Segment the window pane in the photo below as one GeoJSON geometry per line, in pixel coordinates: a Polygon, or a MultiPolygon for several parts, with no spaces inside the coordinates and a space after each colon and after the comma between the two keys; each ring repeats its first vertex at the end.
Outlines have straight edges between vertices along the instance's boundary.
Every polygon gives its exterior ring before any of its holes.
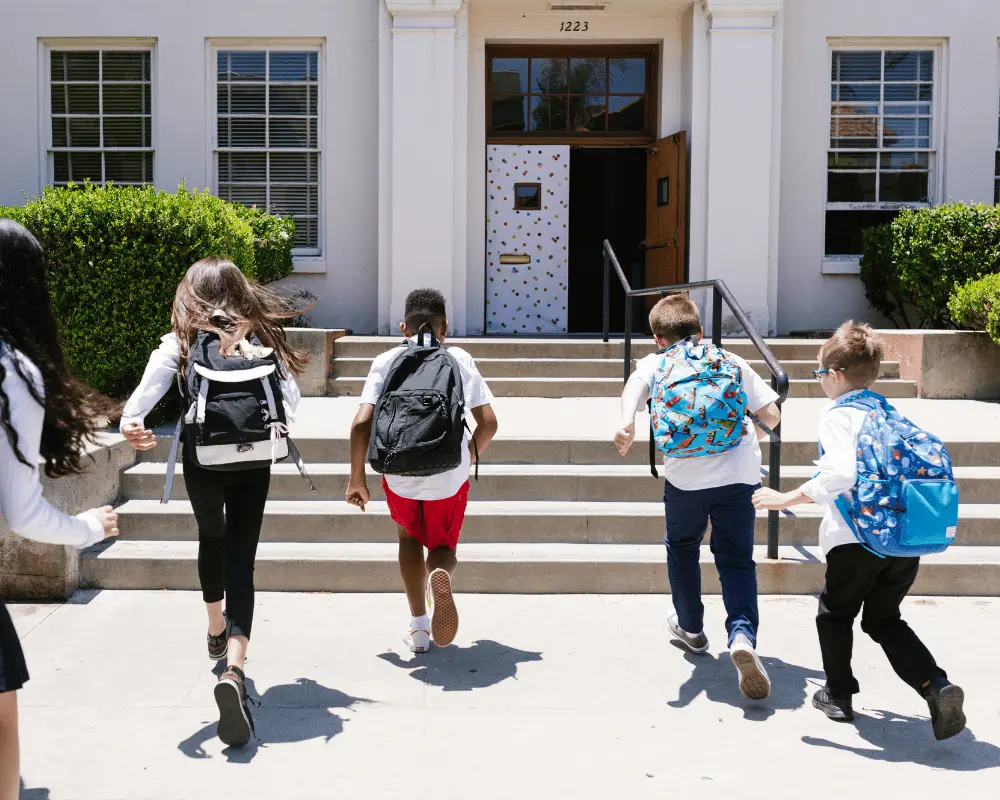
{"type": "Polygon", "coordinates": [[[99,58],[99,52],[71,52],[65,53],[66,79],[72,81],[98,81],[100,73],[99,58]]]}
{"type": "Polygon", "coordinates": [[[103,88],[103,113],[108,114],[141,114],[143,110],[143,87],[138,84],[124,84],[120,85],[112,84],[105,84],[103,88]]]}
{"type": "Polygon", "coordinates": [[[878,117],[833,117],[830,124],[831,146],[835,148],[874,148],[878,146],[878,117]]]}
{"type": "Polygon", "coordinates": [[[52,118],[52,147],[64,147],[68,146],[68,121],[64,118],[52,118]]]}
{"type": "Polygon", "coordinates": [[[829,255],[860,255],[862,251],[861,244],[861,230],[890,222],[898,215],[898,211],[826,211],[825,253],[829,255]]]}
{"type": "Polygon", "coordinates": [[[69,139],[68,146],[77,147],[100,147],[100,122],[98,118],[70,118],[69,123],[69,139]]]}
{"type": "Polygon", "coordinates": [[[66,183],[69,179],[69,153],[62,152],[53,154],[54,168],[54,183],[66,183]]]}
{"type": "Polygon", "coordinates": [[[828,153],[828,167],[831,169],[847,169],[862,170],[869,169],[873,171],[877,169],[877,161],[878,157],[876,153],[840,153],[828,153]]]}
{"type": "Polygon", "coordinates": [[[528,92],[528,58],[493,58],[492,63],[492,90],[494,94],[519,94],[528,92]]]}
{"type": "Polygon", "coordinates": [[[275,210],[285,214],[294,216],[300,214],[316,214],[318,205],[318,187],[314,185],[289,186],[277,185],[271,185],[271,205],[275,210]]]}
{"type": "Polygon", "coordinates": [[[875,172],[861,173],[853,173],[829,172],[828,177],[827,196],[828,202],[874,202],[876,198],[876,176],[875,172]]]}
{"type": "Polygon", "coordinates": [[[876,116],[880,113],[878,103],[846,103],[840,102],[832,104],[831,113],[835,116],[876,116]]]}
{"type": "Polygon", "coordinates": [[[88,179],[95,182],[102,181],[101,153],[78,153],[69,153],[70,179],[76,182],[82,182],[88,179]]]}
{"type": "Polygon", "coordinates": [[[892,137],[905,137],[910,138],[930,136],[930,119],[908,118],[896,118],[888,117],[883,120],[883,133],[888,147],[888,139],[892,137]]]}
{"type": "Polygon", "coordinates": [[[237,114],[264,114],[266,109],[265,86],[261,85],[234,85],[220,87],[220,92],[228,91],[230,98],[230,113],[237,114]]]}
{"type": "Polygon", "coordinates": [[[63,84],[52,84],[50,91],[51,93],[51,110],[53,114],[63,114],[67,113],[67,87],[63,84]]]}
{"type": "Polygon", "coordinates": [[[528,101],[528,97],[494,95],[492,102],[492,130],[512,132],[526,130],[526,124],[528,101]]]}
{"type": "Polygon", "coordinates": [[[928,202],[928,192],[929,174],[925,172],[881,172],[880,177],[880,193],[879,201],[884,202],[928,202]]]}
{"type": "MultiPolygon", "coordinates": [[[[100,89],[98,84],[71,84],[65,87],[66,97],[68,104],[65,113],[78,114],[98,114],[100,110],[100,89]]],[[[64,87],[59,87],[60,94],[64,87]]],[[[53,106],[53,113],[58,113],[53,106]]]]}
{"type": "Polygon", "coordinates": [[[561,58],[532,58],[531,63],[531,93],[550,94],[566,93],[568,87],[567,74],[567,59],[561,58]]]}
{"type": "Polygon", "coordinates": [[[269,134],[269,146],[278,148],[295,147],[307,147],[311,146],[308,121],[299,119],[278,119],[272,118],[268,120],[269,134]]]}
{"type": "Polygon", "coordinates": [[[609,92],[617,94],[644,94],[646,90],[646,60],[642,58],[612,58],[609,65],[610,81],[609,92]]]}
{"type": "Polygon", "coordinates": [[[144,140],[144,119],[139,117],[131,118],[107,118],[103,119],[104,135],[104,147],[139,147],[148,146],[149,142],[144,140]]]}
{"type": "Polygon", "coordinates": [[[644,131],[646,127],[644,96],[626,97],[614,96],[609,98],[609,108],[608,127],[609,131],[636,132],[644,131]]]}
{"type": "MultiPolygon", "coordinates": [[[[222,145],[222,137],[220,133],[220,146],[237,147],[262,148],[266,146],[265,127],[265,119],[243,118],[234,118],[229,120],[231,133],[231,137],[226,145],[222,145]]],[[[220,127],[227,121],[220,120],[220,127]]]]}
{"type": "Polygon", "coordinates": [[[315,80],[316,76],[315,61],[310,59],[312,53],[300,52],[279,52],[271,51],[270,56],[270,66],[269,75],[271,81],[300,81],[315,80]]]}
{"type": "Polygon", "coordinates": [[[580,94],[604,94],[606,90],[607,76],[606,77],[607,60],[602,58],[572,58],[570,62],[570,92],[580,94]]]}
{"type": "Polygon", "coordinates": [[[884,99],[888,102],[913,102],[922,101],[927,102],[933,99],[932,85],[905,84],[890,84],[885,84],[884,99]]]}
{"type": "Polygon", "coordinates": [[[266,54],[262,52],[243,52],[235,51],[228,54],[228,71],[225,76],[220,75],[220,79],[227,79],[231,81],[264,81],[266,72],[266,54]]]}
{"type": "Polygon", "coordinates": [[[52,51],[50,55],[51,81],[62,81],[66,80],[66,76],[65,53],[62,52],[52,51]]]}
{"type": "Polygon", "coordinates": [[[291,182],[298,183],[318,181],[318,153],[272,153],[270,157],[270,177],[273,182],[291,182]]]}
{"type": "Polygon", "coordinates": [[[605,119],[605,113],[607,106],[605,95],[594,97],[570,97],[570,131],[602,131],[606,130],[605,119]]]}
{"type": "Polygon", "coordinates": [[[885,81],[931,81],[933,77],[933,51],[894,52],[890,51],[885,53],[885,81]]]}
{"type": "Polygon", "coordinates": [[[137,51],[129,52],[125,51],[113,52],[105,51],[103,55],[103,81],[142,81],[146,79],[145,62],[148,53],[137,51]]]}
{"type": "Polygon", "coordinates": [[[893,170],[927,170],[929,167],[929,153],[895,152],[885,152],[880,155],[881,167],[884,170],[888,169],[893,170]]]}
{"type": "Polygon", "coordinates": [[[309,248],[317,248],[319,243],[318,230],[318,221],[314,219],[295,218],[295,223],[296,227],[294,239],[294,244],[296,247],[309,248]]]}
{"type": "Polygon", "coordinates": [[[831,100],[836,101],[845,101],[852,102],[873,101],[877,102],[881,100],[881,88],[879,84],[836,84],[832,86],[831,100]]]}
{"type": "Polygon", "coordinates": [[[881,81],[881,59],[882,55],[880,51],[854,52],[841,51],[833,53],[832,72],[832,81],[881,81]]]}
{"type": "MultiPolygon", "coordinates": [[[[894,102],[892,103],[888,102],[884,104],[884,114],[892,116],[923,116],[930,117],[932,113],[932,108],[931,103],[927,102],[906,103],[894,102]]],[[[878,113],[877,108],[874,113],[878,113]]]]}
{"type": "Polygon", "coordinates": [[[219,153],[219,182],[239,182],[266,183],[267,177],[267,155],[263,153],[233,153],[219,153]]]}
{"type": "MultiPolygon", "coordinates": [[[[310,111],[308,89],[313,88],[302,84],[302,86],[270,86],[269,113],[276,115],[307,115],[310,111]]],[[[316,108],[313,106],[313,114],[316,108]]]]}
{"type": "Polygon", "coordinates": [[[262,208],[266,207],[267,201],[267,191],[265,186],[253,187],[255,186],[239,185],[220,184],[219,189],[219,196],[228,201],[241,203],[248,206],[257,206],[262,208]]]}
{"type": "Polygon", "coordinates": [[[530,123],[532,131],[567,131],[567,97],[531,97],[531,116],[530,123]]]}
{"type": "Polygon", "coordinates": [[[144,182],[145,170],[144,161],[146,154],[139,152],[106,152],[105,157],[106,180],[124,183],[140,183],[144,182]]]}

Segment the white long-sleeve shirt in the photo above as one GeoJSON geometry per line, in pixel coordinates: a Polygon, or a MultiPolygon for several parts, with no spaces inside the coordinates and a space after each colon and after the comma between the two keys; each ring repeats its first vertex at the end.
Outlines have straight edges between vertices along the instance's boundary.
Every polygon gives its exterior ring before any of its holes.
{"type": "Polygon", "coordinates": [[[816,503],[827,507],[819,529],[819,544],[825,556],[834,547],[846,544],[857,544],[858,540],[834,502],[838,496],[853,489],[857,481],[857,453],[859,433],[866,417],[866,411],[837,405],[860,392],[850,392],[838,398],[826,407],[819,423],[819,439],[824,455],[816,462],[818,474],[802,486],[801,491],[816,503]]]}
{"type": "Polygon", "coordinates": [[[45,411],[31,394],[27,383],[16,370],[15,361],[20,362],[21,370],[30,380],[39,395],[44,397],[44,384],[40,371],[30,359],[0,342],[0,361],[4,366],[3,392],[7,399],[11,426],[18,436],[17,449],[32,466],[26,465],[19,460],[5,431],[0,427],[0,513],[10,529],[20,536],[44,543],[87,547],[104,539],[104,531],[99,520],[93,514],[68,515],[56,509],[44,499],[39,469],[41,440],[45,411]]]}
{"type": "MultiPolygon", "coordinates": [[[[169,390],[179,369],[180,357],[180,346],[175,334],[171,333],[162,337],[160,346],[152,353],[139,385],[125,404],[121,421],[121,428],[134,423],[144,427],[144,419],[169,390]]],[[[286,416],[289,423],[293,421],[301,398],[301,392],[295,379],[288,373],[280,382],[286,416]]]]}

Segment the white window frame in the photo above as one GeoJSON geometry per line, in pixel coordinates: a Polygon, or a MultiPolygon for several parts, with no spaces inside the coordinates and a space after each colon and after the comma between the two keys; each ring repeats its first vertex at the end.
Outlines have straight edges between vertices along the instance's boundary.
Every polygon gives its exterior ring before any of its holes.
{"type": "Polygon", "coordinates": [[[313,51],[317,53],[318,102],[317,117],[317,151],[319,155],[317,240],[318,252],[297,248],[293,250],[294,273],[325,273],[327,269],[327,225],[326,146],[325,101],[326,83],[325,40],[321,38],[282,38],[214,38],[206,40],[206,52],[207,144],[211,171],[209,187],[213,194],[219,194],[218,98],[217,59],[219,51],[251,51],[292,52],[313,51]]]}
{"type": "MultiPolygon", "coordinates": [[[[890,211],[905,208],[926,208],[935,205],[944,195],[945,118],[943,112],[946,108],[947,66],[947,41],[939,38],[829,38],[827,63],[824,78],[825,115],[823,156],[824,166],[822,188],[823,212],[823,233],[820,244],[823,254],[821,272],[825,274],[858,274],[860,270],[860,255],[832,255],[825,252],[826,230],[826,212],[841,210],[881,210],[890,211]],[[931,104],[931,132],[929,148],[910,148],[905,152],[925,152],[929,153],[928,202],[827,202],[829,169],[827,162],[831,147],[830,122],[832,117],[830,96],[834,53],[847,51],[860,52],[881,52],[886,51],[934,51],[933,92],[931,104]]],[[[874,152],[892,152],[892,149],[878,148],[874,152]]]]}
{"type": "MultiPolygon", "coordinates": [[[[39,191],[54,184],[54,162],[51,95],[51,53],[70,51],[90,52],[95,51],[142,51],[150,53],[151,117],[151,143],[150,150],[153,156],[152,180],[147,185],[156,186],[157,168],[159,101],[156,38],[116,37],[74,38],[41,38],[38,44],[38,73],[42,78],[38,86],[40,116],[39,121],[39,191]]],[[[119,148],[102,148],[100,152],[116,152],[119,148]]]]}

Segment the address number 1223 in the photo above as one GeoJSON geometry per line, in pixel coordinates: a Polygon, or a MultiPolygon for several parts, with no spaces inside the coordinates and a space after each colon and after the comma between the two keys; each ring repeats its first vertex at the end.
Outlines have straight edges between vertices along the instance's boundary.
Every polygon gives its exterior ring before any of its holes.
{"type": "Polygon", "coordinates": [[[585,32],[589,30],[589,21],[565,21],[561,23],[560,32],[585,32]]]}

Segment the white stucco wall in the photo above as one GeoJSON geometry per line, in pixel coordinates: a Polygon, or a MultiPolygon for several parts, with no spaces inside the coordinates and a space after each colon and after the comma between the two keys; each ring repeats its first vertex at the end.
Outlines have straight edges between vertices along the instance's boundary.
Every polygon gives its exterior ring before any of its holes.
{"type": "Polygon", "coordinates": [[[993,202],[994,157],[997,147],[1000,34],[1000,4],[994,0],[965,0],[957,3],[927,0],[786,0],[785,13],[778,308],[778,332],[835,327],[848,317],[879,321],[867,304],[857,275],[823,275],[826,174],[830,105],[830,38],[857,37],[861,42],[880,37],[888,41],[923,37],[941,42],[936,126],[942,126],[938,164],[943,179],[941,200],[993,202]]]}
{"type": "Polygon", "coordinates": [[[38,193],[44,184],[41,95],[42,40],[59,38],[100,39],[106,47],[114,37],[139,37],[153,41],[155,179],[156,187],[172,191],[184,180],[188,186],[210,186],[214,181],[207,133],[215,123],[207,102],[216,67],[206,41],[217,38],[274,40],[282,37],[322,44],[321,75],[322,200],[325,225],[323,274],[296,274],[290,281],[310,290],[321,299],[313,314],[314,324],[374,332],[378,314],[378,275],[379,7],[377,0],[285,0],[281,4],[259,0],[213,0],[207,3],[178,0],[36,0],[5,4],[0,19],[0,74],[4,75],[2,123],[0,127],[0,204],[14,204],[38,193]]]}

